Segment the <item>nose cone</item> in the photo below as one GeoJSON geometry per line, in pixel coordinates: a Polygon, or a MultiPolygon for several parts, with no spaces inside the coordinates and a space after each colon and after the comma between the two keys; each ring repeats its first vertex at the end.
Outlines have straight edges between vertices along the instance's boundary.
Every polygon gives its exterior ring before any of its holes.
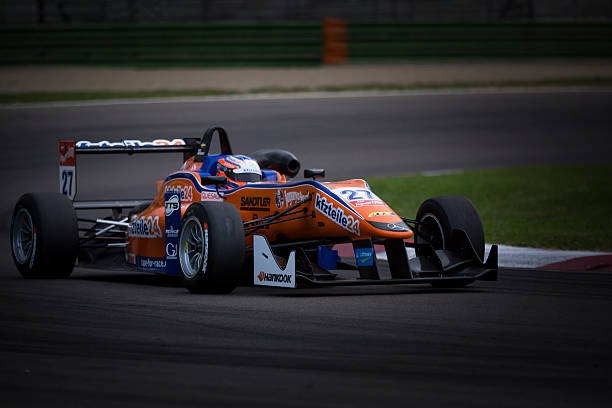
{"type": "Polygon", "coordinates": [[[413,232],[393,210],[383,202],[382,204],[372,205],[373,206],[353,207],[366,221],[369,227],[376,231],[372,231],[372,235],[380,236],[403,238],[410,238],[413,236],[413,232]],[[390,236],[386,233],[392,233],[392,235],[390,236]],[[384,230],[384,234],[380,232],[384,230]],[[395,236],[396,234],[401,236],[395,236]]]}
{"type": "Polygon", "coordinates": [[[338,182],[324,184],[337,196],[334,198],[339,199],[351,208],[362,217],[364,221],[361,221],[362,235],[368,235],[381,238],[410,238],[414,235],[410,229],[403,221],[400,216],[393,211],[387,204],[371,191],[368,184],[363,180],[357,179],[338,182]]]}

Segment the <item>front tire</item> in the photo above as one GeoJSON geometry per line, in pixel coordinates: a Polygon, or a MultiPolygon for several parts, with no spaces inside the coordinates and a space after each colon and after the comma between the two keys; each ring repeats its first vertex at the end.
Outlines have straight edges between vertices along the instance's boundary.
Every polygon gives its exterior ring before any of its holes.
{"type": "Polygon", "coordinates": [[[10,235],[11,251],[16,267],[24,278],[67,278],[71,273],[76,262],[78,247],[78,226],[75,212],[71,202],[67,197],[58,193],[29,193],[20,197],[14,209],[11,224],[10,235]]]}
{"type": "MultiPolygon", "coordinates": [[[[416,219],[420,223],[416,226],[418,232],[415,236],[415,243],[430,243],[434,249],[448,249],[456,247],[452,234],[453,230],[460,229],[466,233],[480,259],[484,259],[485,241],[481,219],[473,203],[467,198],[460,196],[442,196],[426,200],[419,208],[416,219]]],[[[432,283],[432,287],[447,288],[466,286],[474,281],[464,280],[446,280],[432,283]]],[[[425,255],[425,250],[416,248],[416,255],[425,255]]]]}
{"type": "Polygon", "coordinates": [[[245,240],[243,224],[238,210],[230,204],[219,202],[196,202],[189,207],[183,217],[179,234],[179,266],[181,279],[185,287],[192,293],[231,293],[238,284],[242,272],[245,255],[245,240]]]}

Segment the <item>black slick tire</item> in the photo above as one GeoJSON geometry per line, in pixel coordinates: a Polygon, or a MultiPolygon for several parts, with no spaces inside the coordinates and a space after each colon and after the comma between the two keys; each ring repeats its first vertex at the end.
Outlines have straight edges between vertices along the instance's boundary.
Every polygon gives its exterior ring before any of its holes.
{"type": "Polygon", "coordinates": [[[182,218],[179,236],[179,274],[184,286],[192,293],[231,293],[239,283],[245,257],[245,240],[243,222],[237,209],[232,205],[221,202],[196,202],[188,208],[182,218]],[[199,251],[200,255],[200,265],[193,267],[190,261],[190,256],[199,251]],[[203,236],[202,246],[194,246],[193,236],[203,236]]]}
{"type": "Polygon", "coordinates": [[[28,193],[20,197],[13,212],[10,231],[11,254],[18,270],[24,278],[65,278],[69,277],[75,265],[78,249],[78,225],[75,211],[70,200],[64,195],[57,193],[28,193]]]}
{"type": "MultiPolygon", "coordinates": [[[[416,218],[419,223],[417,233],[415,237],[415,243],[421,243],[430,242],[435,249],[448,249],[453,247],[452,236],[452,230],[459,229],[465,231],[471,242],[477,255],[483,260],[484,256],[485,244],[484,233],[481,220],[476,208],[470,200],[461,196],[442,196],[429,199],[422,203],[418,210],[416,218]]],[[[446,280],[432,283],[434,287],[446,288],[464,286],[472,283],[472,281],[446,280]]],[[[416,255],[425,255],[423,250],[417,248],[416,255]]]]}

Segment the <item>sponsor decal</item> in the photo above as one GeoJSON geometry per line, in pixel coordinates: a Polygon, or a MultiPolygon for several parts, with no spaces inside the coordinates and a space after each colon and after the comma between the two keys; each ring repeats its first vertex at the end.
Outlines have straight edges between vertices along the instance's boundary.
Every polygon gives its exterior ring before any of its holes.
{"type": "Polygon", "coordinates": [[[215,192],[206,191],[202,191],[201,194],[201,201],[223,201],[223,199],[215,192]]]}
{"type": "Polygon", "coordinates": [[[352,201],[350,202],[351,206],[356,207],[367,207],[385,205],[385,203],[381,200],[364,200],[362,201],[352,201]]]}
{"type": "Polygon", "coordinates": [[[177,245],[174,243],[167,243],[166,246],[166,253],[167,259],[177,259],[177,245]]]}
{"type": "Polygon", "coordinates": [[[180,203],[180,199],[178,194],[173,194],[169,199],[165,201],[165,215],[168,216],[172,215],[175,211],[179,210],[180,211],[181,204],[180,203]]]}
{"type": "Polygon", "coordinates": [[[281,189],[277,189],[275,197],[276,205],[277,209],[281,209],[285,206],[290,207],[305,200],[309,197],[309,193],[303,193],[299,191],[286,191],[281,189]]]}
{"type": "Polygon", "coordinates": [[[369,206],[384,205],[384,202],[371,191],[365,188],[360,188],[344,187],[333,190],[352,205],[358,207],[365,206],[369,206]]]}
{"type": "Polygon", "coordinates": [[[282,209],[284,205],[285,199],[285,193],[283,190],[279,189],[277,189],[275,195],[275,200],[276,208],[278,209],[282,209]]]}
{"type": "Polygon", "coordinates": [[[203,155],[206,148],[206,143],[201,143],[200,148],[199,146],[197,153],[195,154],[199,155],[203,155]]]}
{"type": "Polygon", "coordinates": [[[179,229],[175,228],[172,226],[167,226],[166,231],[165,229],[166,235],[167,237],[171,237],[174,238],[178,237],[179,231],[179,229]]]}
{"type": "Polygon", "coordinates": [[[166,185],[164,193],[175,193],[180,195],[181,201],[192,202],[193,200],[193,188],[192,186],[170,185],[166,185]]]}
{"type": "Polygon", "coordinates": [[[185,145],[184,139],[173,139],[172,141],[164,139],[157,139],[150,142],[145,142],[138,140],[124,140],[120,142],[114,142],[104,141],[96,142],[82,141],[78,141],[76,144],[77,147],[133,147],[158,146],[180,146],[185,145]]]}
{"type": "Polygon", "coordinates": [[[271,249],[265,237],[261,235],[253,235],[253,285],[293,288],[296,286],[295,271],[295,251],[291,251],[287,260],[287,263],[284,269],[279,266],[271,249]]]}
{"type": "Polygon", "coordinates": [[[240,210],[245,211],[270,211],[270,197],[256,197],[242,196],[241,199],[240,210]]]}
{"type": "Polygon", "coordinates": [[[257,276],[260,282],[270,282],[274,283],[293,284],[292,279],[292,274],[276,273],[267,273],[261,270],[257,276]]]}
{"type": "Polygon", "coordinates": [[[357,266],[373,266],[374,252],[374,248],[355,248],[355,254],[357,266]]]}
{"type": "Polygon", "coordinates": [[[393,216],[396,214],[393,212],[372,212],[367,216],[370,217],[388,216],[393,216]]]}
{"type": "Polygon", "coordinates": [[[326,198],[317,193],[315,203],[315,208],[338,225],[352,233],[358,236],[360,235],[359,226],[359,219],[354,218],[352,215],[346,215],[342,208],[334,206],[333,202],[328,202],[326,198]]]}
{"type": "Polygon", "coordinates": [[[65,166],[76,166],[75,153],[75,144],[72,142],[59,142],[59,161],[60,165],[65,166]]]}
{"type": "Polygon", "coordinates": [[[142,270],[159,271],[165,271],[166,267],[166,262],[165,258],[138,257],[137,258],[137,267],[142,270]]]}
{"type": "Polygon", "coordinates": [[[399,222],[395,223],[389,223],[387,224],[387,228],[392,231],[399,231],[397,232],[409,231],[410,229],[402,222],[399,222]]]}
{"type": "Polygon", "coordinates": [[[165,251],[166,259],[165,272],[168,274],[178,274],[179,270],[177,253],[178,243],[178,239],[181,221],[181,197],[185,195],[184,193],[191,195],[191,187],[186,187],[174,192],[167,192],[164,194],[165,206],[165,216],[164,220],[165,232],[165,251]]]}
{"type": "Polygon", "coordinates": [[[130,237],[147,238],[162,238],[162,232],[159,223],[159,216],[142,216],[139,218],[135,218],[130,225],[128,230],[128,234],[130,237]]]}
{"type": "Polygon", "coordinates": [[[288,191],[286,192],[285,193],[285,200],[288,208],[289,207],[303,201],[307,199],[310,195],[308,193],[304,193],[297,191],[288,191]]]}

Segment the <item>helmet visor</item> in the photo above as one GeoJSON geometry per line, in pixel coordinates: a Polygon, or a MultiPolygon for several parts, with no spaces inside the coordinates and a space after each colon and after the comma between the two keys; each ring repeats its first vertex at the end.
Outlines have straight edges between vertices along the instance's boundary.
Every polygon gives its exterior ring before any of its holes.
{"type": "Polygon", "coordinates": [[[262,181],[262,175],[257,173],[246,172],[242,173],[236,173],[232,170],[229,170],[227,173],[228,178],[235,181],[244,182],[258,182],[262,181]]]}

